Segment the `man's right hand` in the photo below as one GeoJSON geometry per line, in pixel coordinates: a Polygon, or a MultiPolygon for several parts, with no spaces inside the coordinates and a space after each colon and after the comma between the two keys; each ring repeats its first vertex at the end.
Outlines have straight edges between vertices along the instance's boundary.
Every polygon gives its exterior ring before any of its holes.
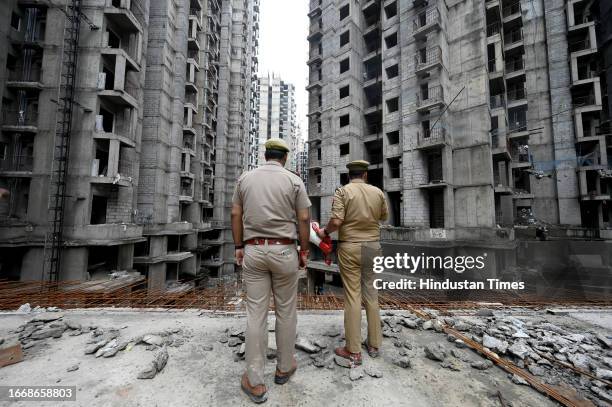
{"type": "Polygon", "coordinates": [[[309,250],[300,250],[299,253],[299,267],[301,268],[305,268],[308,262],[309,254],[310,253],[309,250]]]}
{"type": "Polygon", "coordinates": [[[236,263],[238,266],[242,266],[243,262],[244,254],[244,249],[236,249],[235,252],[235,257],[236,263]]]}

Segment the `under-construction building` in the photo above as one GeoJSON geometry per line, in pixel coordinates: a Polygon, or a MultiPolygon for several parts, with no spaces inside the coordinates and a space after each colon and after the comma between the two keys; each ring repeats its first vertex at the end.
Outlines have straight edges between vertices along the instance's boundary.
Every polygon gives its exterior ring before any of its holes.
{"type": "Polygon", "coordinates": [[[309,161],[308,190],[314,206],[313,219],[328,220],[334,189],[348,181],[345,164],[357,158],[370,161],[369,181],[386,191],[391,214],[390,225],[401,227],[393,237],[416,241],[449,240],[485,240],[512,237],[517,228],[531,234],[538,227],[548,229],[551,235],[580,238],[612,238],[611,201],[612,186],[610,108],[607,95],[610,88],[611,35],[610,4],[606,1],[568,0],[501,0],[459,1],[419,0],[409,1],[387,0],[353,1],[310,0],[309,45],[309,161]]]}
{"type": "Polygon", "coordinates": [[[265,162],[265,142],[271,138],[279,138],[285,140],[292,152],[286,165],[286,167],[294,171],[297,169],[297,159],[298,141],[296,113],[295,93],[295,89],[294,85],[285,81],[278,75],[273,74],[258,77],[259,97],[258,116],[259,118],[257,136],[257,164],[260,165],[265,162]]]}
{"type": "Polygon", "coordinates": [[[204,0],[74,0],[68,1],[12,0],[0,3],[4,23],[0,25],[0,93],[2,100],[0,151],[0,187],[10,191],[9,199],[0,201],[0,274],[3,278],[81,280],[106,277],[111,270],[136,270],[149,277],[152,288],[163,288],[174,281],[201,276],[217,277],[222,265],[233,261],[220,249],[227,224],[228,197],[225,191],[244,167],[243,155],[248,143],[250,111],[239,111],[220,98],[220,87],[244,87],[243,103],[249,103],[256,44],[256,1],[204,0]],[[245,62],[237,76],[230,74],[233,58],[245,62]],[[227,130],[238,122],[245,133],[227,130]]]}

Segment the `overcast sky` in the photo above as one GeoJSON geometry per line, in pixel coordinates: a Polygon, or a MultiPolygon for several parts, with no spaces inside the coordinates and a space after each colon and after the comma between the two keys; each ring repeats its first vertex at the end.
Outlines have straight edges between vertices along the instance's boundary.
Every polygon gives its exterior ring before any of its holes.
{"type": "Polygon", "coordinates": [[[274,72],[280,75],[282,79],[295,85],[298,122],[302,129],[303,140],[306,138],[307,124],[306,115],[307,111],[308,95],[306,90],[308,74],[308,69],[306,62],[308,55],[308,45],[307,40],[309,20],[307,16],[309,4],[308,0],[260,0],[259,73],[263,75],[274,72]]]}

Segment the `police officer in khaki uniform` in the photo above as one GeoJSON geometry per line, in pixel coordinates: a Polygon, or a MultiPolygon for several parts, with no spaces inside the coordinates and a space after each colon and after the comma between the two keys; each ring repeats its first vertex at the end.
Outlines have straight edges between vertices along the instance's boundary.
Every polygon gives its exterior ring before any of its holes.
{"type": "Polygon", "coordinates": [[[348,164],[350,183],[336,190],[332,205],[331,218],[327,226],[318,233],[321,238],[339,230],[337,256],[344,289],[345,305],[344,319],[346,346],[338,348],[334,351],[338,356],[349,359],[355,364],[361,364],[361,304],[363,299],[367,318],[368,332],[365,345],[370,357],[377,357],[382,340],[380,314],[377,291],[373,286],[372,255],[380,255],[380,222],[388,219],[388,210],[384,193],[377,187],[367,184],[367,173],[369,162],[357,159],[348,164]]]}
{"type": "Polygon", "coordinates": [[[233,197],[232,228],[236,252],[236,263],[243,266],[243,278],[246,290],[247,325],[246,334],[246,356],[247,370],[241,380],[241,388],[254,402],[261,403],[267,400],[267,391],[264,382],[264,364],[268,339],[267,318],[271,292],[274,296],[276,319],[275,331],[277,348],[277,366],[274,383],[285,384],[297,368],[294,353],[296,335],[298,266],[305,267],[308,256],[310,224],[309,208],[311,204],[303,182],[298,176],[284,168],[289,151],[287,144],[281,139],[270,139],[265,144],[265,164],[242,175],[238,180],[233,197]],[[298,238],[302,250],[298,253],[296,243],[298,238]]]}

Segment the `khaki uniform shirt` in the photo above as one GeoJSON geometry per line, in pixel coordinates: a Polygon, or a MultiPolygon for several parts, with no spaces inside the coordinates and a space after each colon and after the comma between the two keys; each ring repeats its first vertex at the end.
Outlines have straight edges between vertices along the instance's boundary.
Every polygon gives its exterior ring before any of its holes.
{"type": "Polygon", "coordinates": [[[283,167],[278,161],[268,161],[262,166],[241,175],[237,182],[233,197],[233,203],[243,207],[243,240],[248,240],[254,238],[281,238],[298,239],[296,210],[308,208],[312,206],[301,178],[283,167]]]}
{"type": "Polygon", "coordinates": [[[385,196],[382,190],[366,183],[360,179],[355,179],[348,184],[336,190],[332,205],[331,217],[342,220],[343,222],[339,230],[339,241],[355,242],[376,241],[380,240],[380,226],[379,222],[387,220],[388,216],[388,211],[385,196]]]}

